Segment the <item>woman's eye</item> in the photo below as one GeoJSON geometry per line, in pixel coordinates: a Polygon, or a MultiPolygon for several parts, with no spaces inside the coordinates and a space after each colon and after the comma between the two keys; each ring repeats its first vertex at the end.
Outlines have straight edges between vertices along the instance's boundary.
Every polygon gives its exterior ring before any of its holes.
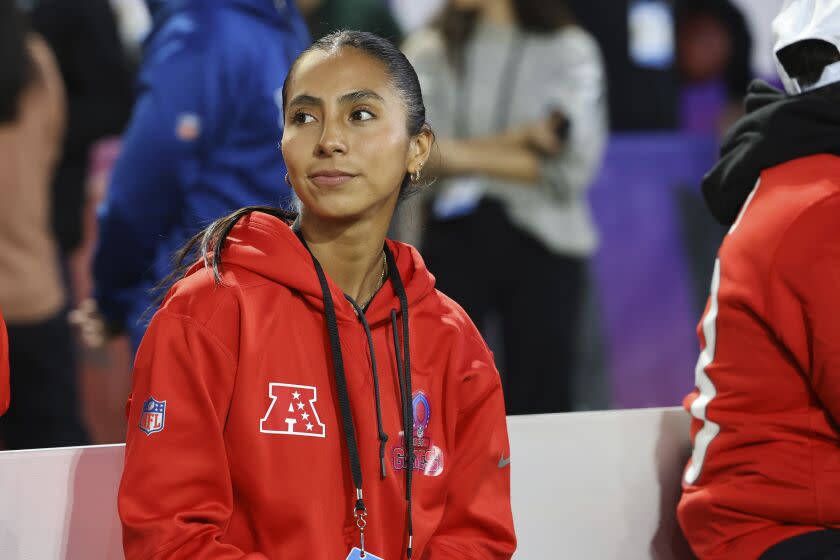
{"type": "Polygon", "coordinates": [[[374,118],[374,114],[367,110],[356,110],[351,113],[351,120],[365,121],[374,118]]]}
{"type": "Polygon", "coordinates": [[[303,112],[297,112],[293,117],[293,121],[297,124],[304,124],[314,122],[315,120],[313,116],[303,112]]]}

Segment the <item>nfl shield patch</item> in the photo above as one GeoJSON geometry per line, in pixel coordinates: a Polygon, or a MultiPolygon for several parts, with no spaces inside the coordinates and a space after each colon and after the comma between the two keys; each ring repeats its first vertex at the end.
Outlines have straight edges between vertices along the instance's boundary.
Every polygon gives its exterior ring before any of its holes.
{"type": "Polygon", "coordinates": [[[160,432],[164,429],[166,409],[166,401],[157,401],[154,397],[150,397],[143,403],[139,426],[141,430],[149,436],[153,433],[160,432]]]}

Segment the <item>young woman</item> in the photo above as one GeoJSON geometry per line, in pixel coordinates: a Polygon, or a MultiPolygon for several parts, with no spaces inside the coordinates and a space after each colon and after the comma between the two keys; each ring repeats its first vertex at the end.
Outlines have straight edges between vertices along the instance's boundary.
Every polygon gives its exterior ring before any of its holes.
{"type": "Polygon", "coordinates": [[[404,56],[389,42],[368,33],[340,32],[319,40],[294,63],[283,90],[285,122],[282,150],[300,204],[297,219],[276,208],[247,208],[219,221],[192,242],[205,257],[173,287],[153,319],[136,356],[125,464],[119,499],[126,558],[276,559],[281,558],[368,558],[499,559],[511,557],[515,543],[509,499],[509,453],[502,393],[494,359],[462,308],[434,289],[434,279],[413,247],[384,239],[399,197],[419,181],[433,143],[416,74],[404,56]]]}
{"type": "MultiPolygon", "coordinates": [[[[560,412],[572,408],[571,381],[581,305],[586,291],[586,264],[598,243],[585,194],[601,161],[607,130],[604,75],[598,44],[573,22],[563,0],[451,0],[438,26],[410,37],[404,50],[417,69],[426,99],[429,119],[436,131],[441,157],[430,160],[441,179],[435,188],[422,241],[422,250],[442,289],[460,303],[481,328],[489,316],[498,317],[502,328],[502,371],[509,414],[560,412]]],[[[400,217],[399,223],[416,221],[400,217]]]]}

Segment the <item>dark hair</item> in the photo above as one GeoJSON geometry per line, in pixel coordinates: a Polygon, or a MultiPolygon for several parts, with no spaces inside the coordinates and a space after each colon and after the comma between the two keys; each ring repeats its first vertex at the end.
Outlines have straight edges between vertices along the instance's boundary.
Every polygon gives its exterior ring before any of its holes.
{"type": "Polygon", "coordinates": [[[26,38],[26,28],[23,19],[16,6],[15,0],[0,0],[0,123],[12,122],[17,118],[21,93],[37,75],[36,69],[27,47],[26,38]]]}
{"type": "MultiPolygon", "coordinates": [[[[359,49],[382,63],[391,79],[392,86],[397,89],[407,108],[407,132],[411,137],[430,127],[426,120],[426,113],[418,77],[413,67],[402,52],[392,42],[368,32],[342,30],[332,33],[316,41],[298,57],[292,65],[284,82],[282,91],[284,112],[288,101],[288,86],[297,64],[306,54],[316,51],[333,52],[346,47],[359,49]]],[[[173,257],[174,270],[153,289],[156,294],[155,304],[146,311],[145,317],[156,308],[165,296],[166,290],[176,281],[181,278],[199,257],[204,259],[205,266],[212,269],[216,282],[221,284],[221,253],[228,235],[241,218],[253,212],[262,212],[276,217],[291,225],[298,217],[295,212],[272,206],[251,206],[239,210],[214,222],[190,239],[173,257]]],[[[410,175],[406,174],[401,186],[401,199],[412,194],[410,175]]]]}
{"type": "MultiPolygon", "coordinates": [[[[575,24],[575,20],[571,11],[564,0],[511,0],[516,14],[517,24],[522,30],[538,34],[553,33],[567,26],[575,24]]],[[[478,10],[462,10],[455,7],[450,3],[436,20],[436,26],[440,31],[443,37],[448,58],[453,67],[459,72],[463,70],[463,49],[475,30],[479,17],[478,10]]]]}

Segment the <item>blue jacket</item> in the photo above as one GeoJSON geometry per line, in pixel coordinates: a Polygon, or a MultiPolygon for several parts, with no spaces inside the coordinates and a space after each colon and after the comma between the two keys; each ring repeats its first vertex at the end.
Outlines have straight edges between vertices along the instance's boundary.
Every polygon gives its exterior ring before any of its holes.
{"type": "Polygon", "coordinates": [[[138,97],[105,200],[98,210],[99,240],[94,260],[95,298],[107,322],[127,328],[136,348],[146,328],[139,320],[153,300],[148,291],[172,270],[171,256],[192,235],[216,219],[243,206],[255,204],[287,205],[291,195],[283,180],[286,170],[278,146],[282,133],[281,89],[291,63],[311,41],[302,18],[290,1],[279,0],[148,0],[154,26],[144,46],[144,60],[140,69],[138,97]]]}

